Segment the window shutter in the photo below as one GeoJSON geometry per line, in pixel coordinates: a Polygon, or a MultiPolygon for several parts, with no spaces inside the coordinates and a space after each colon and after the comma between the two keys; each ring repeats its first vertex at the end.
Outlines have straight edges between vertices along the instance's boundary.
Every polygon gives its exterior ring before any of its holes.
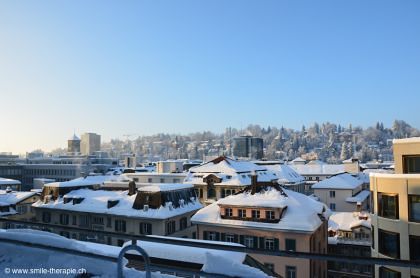
{"type": "Polygon", "coordinates": [[[208,231],[204,231],[203,234],[204,240],[208,240],[208,231]]]}
{"type": "Polygon", "coordinates": [[[274,238],[274,250],[277,251],[279,250],[279,239],[278,238],[274,238]]]}
{"type": "Polygon", "coordinates": [[[226,234],[225,233],[221,233],[221,241],[226,241],[226,234]]]}
{"type": "Polygon", "coordinates": [[[239,243],[243,245],[244,245],[244,235],[240,235],[239,238],[239,243]]]}
{"type": "Polygon", "coordinates": [[[261,249],[265,249],[265,241],[264,237],[259,237],[259,248],[261,249]]]}

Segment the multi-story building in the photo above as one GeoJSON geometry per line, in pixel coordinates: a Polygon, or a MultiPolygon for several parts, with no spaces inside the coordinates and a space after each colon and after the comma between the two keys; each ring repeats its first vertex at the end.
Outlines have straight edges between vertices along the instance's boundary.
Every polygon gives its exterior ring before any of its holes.
{"type": "Polygon", "coordinates": [[[261,138],[249,136],[241,136],[239,137],[233,138],[233,156],[241,158],[258,159],[262,159],[264,155],[263,150],[263,139],[261,138]]]}
{"type": "Polygon", "coordinates": [[[86,185],[82,183],[62,184],[46,184],[41,195],[41,200],[33,205],[38,222],[54,224],[60,226],[51,229],[52,232],[71,238],[121,246],[124,242],[124,237],[112,236],[104,236],[95,234],[96,230],[125,234],[149,235],[148,234],[167,236],[196,238],[195,230],[190,221],[191,216],[203,206],[196,198],[192,185],[184,184],[155,184],[137,189],[135,183],[131,182],[128,191],[114,191],[100,190],[97,185],[86,185]]]}
{"type": "MultiPolygon", "coordinates": [[[[320,253],[327,253],[327,225],[326,214],[328,210],[325,205],[309,197],[297,192],[285,189],[278,184],[264,185],[258,185],[257,176],[253,176],[253,183],[241,192],[218,201],[198,211],[192,218],[192,222],[197,225],[197,232],[199,239],[240,243],[249,248],[261,250],[281,250],[320,253]]],[[[326,277],[327,265],[326,261],[317,261],[305,259],[290,258],[259,254],[249,254],[253,257],[283,277],[289,278],[296,277],[326,277]]]]}
{"type": "Polygon", "coordinates": [[[134,173],[125,173],[124,175],[132,180],[137,183],[183,183],[184,179],[187,177],[187,173],[168,173],[146,172],[136,172],[134,173]]]}
{"type": "Polygon", "coordinates": [[[6,178],[1,178],[0,176],[0,190],[6,190],[8,189],[16,191],[20,191],[21,189],[21,183],[20,181],[6,178]]]}
{"type": "Polygon", "coordinates": [[[91,155],[95,152],[100,151],[101,145],[101,136],[95,133],[85,133],[81,135],[81,144],[80,142],[81,153],[84,155],[91,155]]]}
{"type": "MultiPolygon", "coordinates": [[[[371,225],[369,212],[336,212],[331,215],[328,222],[328,254],[340,256],[371,257],[371,225]]],[[[364,278],[373,277],[373,265],[364,265],[347,262],[338,262],[328,261],[328,278],[364,278]]]]}
{"type": "Polygon", "coordinates": [[[184,160],[168,160],[166,161],[158,161],[156,164],[156,171],[159,173],[182,173],[183,171],[184,160]]]}
{"type": "Polygon", "coordinates": [[[360,211],[362,210],[369,211],[369,207],[370,203],[369,199],[370,193],[368,189],[368,183],[364,178],[364,176],[353,176],[347,173],[343,173],[329,178],[312,185],[312,187],[315,196],[319,198],[319,200],[327,205],[332,211],[349,212],[360,211]]]}
{"type": "Polygon", "coordinates": [[[256,174],[258,177],[258,182],[261,184],[272,184],[273,182],[277,182],[278,177],[274,172],[267,170],[266,167],[260,166],[248,161],[242,161],[234,160],[224,156],[222,156],[196,167],[191,168],[184,182],[187,183],[193,184],[196,190],[198,196],[203,204],[208,204],[216,201],[220,199],[238,192],[251,184],[251,175],[256,174]]]}
{"type": "MultiPolygon", "coordinates": [[[[373,173],[370,176],[370,188],[372,196],[371,216],[372,230],[372,257],[389,258],[408,260],[420,260],[420,137],[415,138],[399,139],[393,141],[393,148],[395,164],[395,174],[373,173]]],[[[375,277],[420,277],[420,268],[407,268],[375,265],[375,277]]]]}

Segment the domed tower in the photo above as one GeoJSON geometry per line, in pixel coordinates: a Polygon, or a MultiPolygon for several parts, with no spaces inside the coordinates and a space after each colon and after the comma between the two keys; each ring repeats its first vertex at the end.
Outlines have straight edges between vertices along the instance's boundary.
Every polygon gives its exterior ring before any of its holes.
{"type": "Polygon", "coordinates": [[[68,141],[68,150],[67,150],[69,154],[75,154],[73,155],[80,154],[80,142],[81,142],[80,138],[77,137],[75,133],[68,141]]]}

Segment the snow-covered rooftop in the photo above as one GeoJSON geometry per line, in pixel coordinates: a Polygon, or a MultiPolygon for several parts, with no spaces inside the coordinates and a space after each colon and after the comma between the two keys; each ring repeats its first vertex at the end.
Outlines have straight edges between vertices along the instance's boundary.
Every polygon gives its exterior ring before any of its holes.
{"type": "Polygon", "coordinates": [[[0,176],[0,185],[18,185],[22,183],[20,181],[6,178],[1,178],[0,176]]]}
{"type": "Polygon", "coordinates": [[[173,183],[175,184],[169,183],[155,183],[153,184],[152,184],[145,186],[139,188],[138,191],[143,192],[151,192],[170,191],[179,190],[184,189],[193,188],[193,185],[191,184],[185,184],[173,183]]]}
{"type": "Polygon", "coordinates": [[[193,167],[190,170],[190,172],[197,173],[221,173],[230,174],[243,173],[247,173],[255,171],[262,171],[266,170],[266,168],[255,164],[251,162],[247,161],[240,161],[236,160],[226,157],[220,157],[216,159],[208,162],[199,166],[193,167]]]}
{"type": "Polygon", "coordinates": [[[90,176],[77,178],[69,181],[63,182],[58,182],[48,183],[47,186],[50,187],[71,187],[84,186],[101,185],[106,181],[111,181],[116,180],[117,182],[120,178],[120,176],[106,175],[96,175],[94,176],[90,176]]]}
{"type": "Polygon", "coordinates": [[[352,190],[357,188],[363,184],[365,182],[361,179],[358,179],[347,173],[343,173],[343,174],[336,175],[325,180],[319,182],[313,185],[312,184],[312,189],[347,189],[352,190]]]}
{"type": "Polygon", "coordinates": [[[369,213],[349,212],[335,212],[331,214],[328,223],[328,229],[336,231],[340,230],[343,231],[351,231],[354,227],[362,226],[371,229],[371,221],[369,213]],[[363,219],[367,217],[367,220],[363,219]],[[362,219],[359,218],[361,215],[362,219]]]}
{"type": "Polygon", "coordinates": [[[312,161],[307,164],[290,164],[291,167],[297,172],[301,175],[305,176],[306,175],[333,175],[345,172],[345,169],[343,164],[326,164],[322,162],[318,161],[314,162],[315,161],[312,161]]]}
{"type": "Polygon", "coordinates": [[[0,202],[5,203],[12,205],[14,205],[20,202],[37,194],[37,192],[31,191],[16,191],[8,192],[5,190],[0,190],[0,202]]]}
{"type": "Polygon", "coordinates": [[[131,217],[145,218],[164,219],[200,209],[202,206],[198,200],[193,200],[190,202],[185,202],[184,205],[177,208],[173,208],[165,205],[157,209],[150,208],[146,211],[142,209],[133,209],[133,205],[137,195],[144,193],[139,193],[129,196],[127,191],[109,191],[101,190],[80,189],[74,190],[59,199],[45,203],[41,200],[33,204],[34,207],[84,212],[103,214],[117,215],[131,217]],[[64,198],[70,198],[73,197],[85,198],[81,203],[73,205],[73,202],[64,203],[64,198]],[[117,200],[119,201],[115,206],[108,208],[108,200],[117,200]]]}
{"type": "Polygon", "coordinates": [[[322,223],[319,214],[326,214],[330,211],[324,207],[326,206],[305,195],[291,190],[283,189],[286,196],[273,187],[268,187],[267,189],[253,195],[249,192],[245,192],[238,194],[229,196],[214,203],[198,211],[191,219],[194,223],[199,224],[231,225],[259,229],[282,230],[290,230],[306,232],[311,232],[317,229],[322,223]],[[278,223],[269,223],[227,219],[221,219],[219,204],[228,205],[272,207],[287,207],[281,219],[278,223]]]}
{"type": "Polygon", "coordinates": [[[297,173],[293,168],[288,165],[282,164],[279,164],[275,165],[266,165],[265,167],[273,172],[277,174],[278,182],[287,184],[288,183],[298,183],[303,182],[305,181],[304,177],[297,173]]]}
{"type": "Polygon", "coordinates": [[[409,138],[397,139],[393,139],[393,144],[406,143],[420,143],[420,137],[411,137],[409,138]]]}
{"type": "Polygon", "coordinates": [[[352,197],[347,197],[346,200],[347,202],[352,203],[361,203],[365,201],[370,195],[370,191],[368,190],[363,190],[359,192],[359,193],[352,197]]]}

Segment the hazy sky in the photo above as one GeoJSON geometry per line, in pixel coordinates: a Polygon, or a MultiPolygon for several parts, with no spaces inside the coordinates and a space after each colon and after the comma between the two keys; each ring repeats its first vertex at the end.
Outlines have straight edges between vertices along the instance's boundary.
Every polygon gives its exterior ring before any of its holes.
{"type": "Polygon", "coordinates": [[[296,128],[319,121],[368,126],[379,120],[388,126],[396,119],[402,119],[420,128],[420,1],[356,1],[296,1],[214,1],[28,1],[2,0],[0,4],[0,151],[24,152],[39,148],[47,150],[64,146],[75,129],[77,134],[88,131],[101,133],[104,141],[127,134],[180,133],[207,130],[222,132],[227,125],[240,128],[252,123],[296,128]]]}

